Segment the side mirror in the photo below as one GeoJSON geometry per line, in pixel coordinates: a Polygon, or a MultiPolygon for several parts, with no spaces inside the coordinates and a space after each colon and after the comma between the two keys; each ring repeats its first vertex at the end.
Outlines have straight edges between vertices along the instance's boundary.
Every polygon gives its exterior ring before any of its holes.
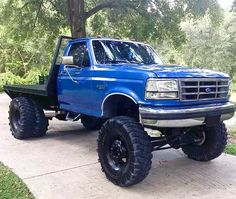
{"type": "Polygon", "coordinates": [[[63,56],[62,59],[62,64],[65,65],[75,65],[74,61],[74,57],[72,56],[63,56]]]}

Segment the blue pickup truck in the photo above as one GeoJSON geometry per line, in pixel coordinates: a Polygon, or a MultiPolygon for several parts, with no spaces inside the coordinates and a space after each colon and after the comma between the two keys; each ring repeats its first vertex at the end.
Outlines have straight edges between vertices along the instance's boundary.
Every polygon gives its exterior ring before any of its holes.
{"type": "Polygon", "coordinates": [[[45,135],[48,127],[48,121],[54,117],[60,120],[71,121],[76,121],[80,120],[84,127],[90,130],[99,130],[97,142],[97,150],[102,170],[110,181],[119,186],[126,187],[139,183],[148,175],[152,162],[152,152],[171,148],[180,149],[191,159],[199,161],[209,161],[218,157],[223,152],[227,142],[227,131],[223,121],[229,119],[234,115],[235,107],[233,103],[229,102],[230,86],[230,77],[223,73],[189,67],[185,67],[174,65],[165,65],[155,52],[151,46],[143,43],[118,39],[100,38],[83,38],[75,39],[61,35],[58,42],[48,79],[44,84],[34,85],[4,85],[4,91],[12,98],[9,111],[10,128],[13,136],[17,139],[26,139],[32,137],[40,137],[45,135]],[[147,129],[155,129],[158,133],[154,136],[149,134],[147,129]]]}

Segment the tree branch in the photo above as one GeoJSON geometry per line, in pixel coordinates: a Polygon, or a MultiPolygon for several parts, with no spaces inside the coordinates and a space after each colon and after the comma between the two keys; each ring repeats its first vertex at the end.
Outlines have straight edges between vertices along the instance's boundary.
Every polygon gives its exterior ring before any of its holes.
{"type": "Polygon", "coordinates": [[[41,11],[44,1],[45,0],[41,0],[40,4],[39,5],[35,19],[32,30],[34,30],[36,26],[37,21],[39,17],[39,15],[41,11]]]}
{"type": "Polygon", "coordinates": [[[23,9],[30,3],[28,2],[26,2],[20,9],[22,10],[23,9]]]}
{"type": "Polygon", "coordinates": [[[134,3],[135,2],[128,2],[130,1],[122,3],[118,1],[109,1],[107,2],[101,3],[96,6],[87,12],[85,14],[85,18],[87,19],[101,10],[104,9],[108,8],[109,9],[115,8],[120,7],[118,8],[124,7],[128,7],[132,9],[135,9],[136,11],[137,8],[134,3]]]}

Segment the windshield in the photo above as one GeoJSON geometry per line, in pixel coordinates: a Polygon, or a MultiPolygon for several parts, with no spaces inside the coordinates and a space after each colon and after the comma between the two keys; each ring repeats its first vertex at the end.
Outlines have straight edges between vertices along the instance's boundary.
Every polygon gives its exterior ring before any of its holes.
{"type": "Polygon", "coordinates": [[[141,64],[149,65],[154,64],[163,64],[162,62],[155,52],[150,46],[138,43],[133,42],[129,42],[112,40],[94,40],[92,43],[96,60],[98,64],[118,64],[122,63],[141,64]]]}

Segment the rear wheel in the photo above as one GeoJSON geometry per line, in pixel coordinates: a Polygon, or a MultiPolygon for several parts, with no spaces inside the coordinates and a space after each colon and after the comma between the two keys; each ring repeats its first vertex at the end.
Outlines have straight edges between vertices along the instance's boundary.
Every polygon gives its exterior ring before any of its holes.
{"type": "Polygon", "coordinates": [[[105,121],[100,118],[90,116],[84,115],[81,117],[81,122],[86,129],[91,130],[99,130],[104,122],[105,121]]]}
{"type": "Polygon", "coordinates": [[[223,122],[211,127],[197,128],[188,133],[191,133],[200,141],[194,144],[190,144],[182,147],[183,152],[191,159],[199,161],[209,161],[216,158],[222,154],[224,150],[227,143],[227,131],[225,126],[223,122]]]}
{"type": "Polygon", "coordinates": [[[41,137],[45,135],[47,130],[48,124],[48,120],[45,116],[42,108],[35,102],[28,98],[24,97],[17,97],[11,101],[9,109],[9,123],[12,134],[16,139],[20,139],[21,140],[26,139],[32,137],[41,137]]]}
{"type": "Polygon", "coordinates": [[[147,176],[151,167],[152,161],[152,145],[147,134],[141,125],[133,119],[128,117],[120,116],[109,120],[103,125],[99,133],[98,142],[98,154],[102,169],[108,179],[115,184],[124,187],[130,186],[140,182],[147,176]]]}
{"type": "Polygon", "coordinates": [[[12,134],[16,139],[25,139],[33,136],[34,128],[36,124],[36,117],[34,107],[32,101],[24,97],[17,97],[11,101],[9,109],[9,123],[12,134]]]}
{"type": "Polygon", "coordinates": [[[43,109],[37,102],[33,101],[34,108],[35,112],[36,120],[35,129],[33,133],[34,136],[37,137],[41,137],[45,136],[48,129],[48,124],[49,126],[48,119],[47,117],[46,119],[43,109]]]}

